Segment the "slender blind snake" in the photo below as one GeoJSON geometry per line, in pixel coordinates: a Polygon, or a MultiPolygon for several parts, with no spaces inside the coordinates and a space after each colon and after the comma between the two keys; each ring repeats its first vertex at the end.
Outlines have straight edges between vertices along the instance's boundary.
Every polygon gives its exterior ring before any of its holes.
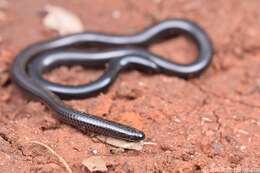
{"type": "Polygon", "coordinates": [[[157,72],[163,72],[185,78],[195,77],[205,70],[211,61],[213,52],[212,44],[207,35],[198,25],[188,20],[182,19],[174,19],[170,20],[166,20],[145,29],[141,32],[131,35],[118,35],[90,32],[86,32],[69,35],[33,44],[18,53],[11,67],[11,75],[13,80],[23,89],[39,98],[56,112],[58,117],[65,122],[78,128],[84,131],[89,131],[104,135],[131,141],[138,141],[145,138],[145,134],[141,131],[131,127],[111,121],[92,115],[76,111],[64,104],[61,99],[64,98],[68,99],[87,96],[101,91],[114,81],[119,72],[127,67],[140,67],[143,69],[150,69],[157,72]],[[163,37],[168,37],[177,34],[183,34],[188,36],[193,39],[198,49],[198,56],[191,64],[180,64],[170,61],[150,52],[146,49],[148,44],[163,37]],[[104,73],[97,80],[90,83],[76,86],[64,85],[48,81],[42,77],[42,73],[59,65],[68,64],[76,64],[74,63],[91,64],[97,65],[107,63],[109,64],[104,73]],[[101,50],[91,51],[87,49],[90,45],[98,47],[101,46],[109,46],[108,50],[101,50]],[[86,50],[82,50],[83,46],[86,50]]]}

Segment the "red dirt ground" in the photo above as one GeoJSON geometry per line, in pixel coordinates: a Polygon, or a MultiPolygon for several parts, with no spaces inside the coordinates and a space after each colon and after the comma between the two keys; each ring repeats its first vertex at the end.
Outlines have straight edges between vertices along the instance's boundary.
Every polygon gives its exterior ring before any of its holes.
{"type": "MultiPolygon", "coordinates": [[[[177,0],[110,0],[77,0],[73,1],[61,0],[50,1],[46,0],[8,0],[8,7],[1,6],[0,15],[0,125],[0,172],[16,173],[35,172],[43,173],[47,172],[58,173],[66,171],[60,162],[52,155],[41,147],[32,146],[29,141],[39,141],[48,145],[67,161],[74,173],[86,172],[81,164],[82,160],[92,156],[94,149],[106,162],[110,172],[154,172],[158,173],[169,172],[226,172],[232,168],[237,170],[246,169],[260,171],[260,63],[260,5],[259,0],[220,0],[216,1],[198,0],[191,1],[177,0]],[[184,17],[195,21],[202,25],[209,34],[213,41],[215,49],[214,61],[209,68],[201,77],[187,81],[173,76],[167,76],[163,74],[148,75],[137,71],[131,71],[121,74],[109,90],[95,97],[79,100],[65,101],[76,109],[128,124],[144,130],[147,136],[146,140],[157,143],[157,145],[146,145],[142,151],[128,151],[111,154],[112,147],[96,141],[92,137],[85,135],[71,127],[57,121],[53,113],[44,104],[30,99],[9,80],[8,69],[16,53],[22,48],[29,44],[42,39],[51,37],[57,34],[47,30],[42,24],[42,10],[47,3],[64,7],[79,16],[87,31],[100,31],[127,34],[136,32],[157,21],[168,18],[184,17]],[[115,18],[112,14],[116,12],[121,14],[115,18]]],[[[181,37],[152,47],[153,51],[160,54],[182,62],[186,62],[197,53],[189,41],[181,37]]],[[[61,67],[47,75],[50,79],[66,83],[80,83],[95,79],[102,72],[98,70],[87,70],[78,66],[73,68],[61,67]]]]}

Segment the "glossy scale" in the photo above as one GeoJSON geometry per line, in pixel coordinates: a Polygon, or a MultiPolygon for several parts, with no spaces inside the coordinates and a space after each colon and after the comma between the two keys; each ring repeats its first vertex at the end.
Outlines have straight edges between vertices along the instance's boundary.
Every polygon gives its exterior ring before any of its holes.
{"type": "Polygon", "coordinates": [[[26,48],[17,55],[12,65],[11,72],[13,80],[22,88],[40,99],[54,110],[60,119],[84,131],[91,131],[100,134],[130,141],[138,141],[146,138],[143,132],[132,127],[103,119],[99,117],[76,111],[63,104],[61,98],[71,99],[74,98],[82,98],[101,91],[106,88],[113,82],[120,71],[129,67],[140,67],[144,70],[149,69],[158,72],[163,72],[185,78],[195,77],[208,67],[211,61],[213,52],[211,43],[206,33],[196,24],[190,21],[182,19],[175,19],[171,20],[166,20],[148,28],[139,33],[132,35],[116,35],[100,33],[87,32],[64,36],[47,41],[36,43],[26,48]],[[148,51],[146,46],[150,43],[162,38],[169,37],[176,34],[183,34],[188,36],[193,39],[198,49],[198,56],[191,64],[180,64],[170,61],[148,51]],[[90,83],[76,86],[66,85],[50,82],[42,77],[43,73],[59,65],[69,65],[74,63],[87,65],[91,64],[96,65],[109,64],[105,71],[97,80],[90,83]],[[101,50],[93,51],[87,50],[88,46],[94,45],[98,48],[103,48],[101,50]],[[110,50],[103,50],[107,45],[110,50]],[[82,50],[84,46],[86,50],[82,50]]]}

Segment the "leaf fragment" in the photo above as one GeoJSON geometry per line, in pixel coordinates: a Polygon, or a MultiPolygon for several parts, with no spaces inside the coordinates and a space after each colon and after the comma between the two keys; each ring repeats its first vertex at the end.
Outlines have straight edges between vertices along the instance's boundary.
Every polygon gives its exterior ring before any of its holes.
{"type": "Polygon", "coordinates": [[[103,157],[97,156],[92,156],[88,158],[83,160],[82,162],[82,166],[83,165],[91,172],[93,172],[98,171],[103,172],[107,171],[106,163],[105,162],[102,158],[103,157]]]}
{"type": "Polygon", "coordinates": [[[117,139],[110,137],[108,137],[100,135],[95,137],[100,140],[100,141],[116,147],[127,149],[140,151],[142,150],[144,145],[156,145],[156,143],[140,141],[138,142],[130,142],[123,140],[117,139]]]}
{"type": "Polygon", "coordinates": [[[62,7],[50,5],[46,5],[44,9],[47,13],[45,17],[43,18],[43,22],[44,26],[52,30],[58,31],[57,32],[61,35],[70,34],[80,32],[82,32],[84,29],[83,25],[81,21],[76,15],[62,7]]]}

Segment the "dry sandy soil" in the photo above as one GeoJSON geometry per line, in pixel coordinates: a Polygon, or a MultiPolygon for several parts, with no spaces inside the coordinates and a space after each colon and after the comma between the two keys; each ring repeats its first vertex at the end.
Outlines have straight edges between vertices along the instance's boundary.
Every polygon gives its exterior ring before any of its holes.
{"type": "MultiPolygon", "coordinates": [[[[0,172],[21,172],[58,173],[66,171],[62,163],[52,154],[42,147],[33,144],[29,141],[38,141],[47,145],[65,159],[74,173],[89,172],[81,165],[81,161],[95,154],[102,157],[105,161],[109,172],[139,173],[144,172],[227,172],[233,170],[239,172],[243,169],[260,171],[260,54],[260,5],[259,0],[220,0],[216,1],[198,0],[191,1],[177,0],[110,0],[76,0],[72,1],[64,0],[8,0],[7,6],[0,3],[0,114],[0,172]],[[213,61],[208,70],[198,78],[190,80],[184,80],[177,77],[160,74],[149,75],[135,70],[123,73],[107,91],[95,97],[78,100],[65,101],[66,103],[79,110],[131,125],[143,130],[147,136],[146,141],[153,142],[158,145],[146,145],[142,151],[134,151],[114,152],[114,148],[80,132],[75,129],[56,120],[54,113],[43,104],[26,96],[10,79],[8,72],[10,64],[20,49],[31,43],[57,35],[57,33],[48,30],[42,25],[43,9],[46,4],[61,6],[71,11],[81,19],[87,31],[98,31],[125,34],[134,33],[149,25],[166,18],[186,18],[196,21],[208,32],[214,44],[215,53],[213,61]]],[[[191,42],[182,36],[150,47],[153,52],[163,55],[179,62],[187,62],[197,53],[191,42]]],[[[77,84],[95,79],[103,71],[86,69],[78,66],[72,68],[62,67],[54,70],[46,75],[50,79],[69,84],[77,84]]]]}

